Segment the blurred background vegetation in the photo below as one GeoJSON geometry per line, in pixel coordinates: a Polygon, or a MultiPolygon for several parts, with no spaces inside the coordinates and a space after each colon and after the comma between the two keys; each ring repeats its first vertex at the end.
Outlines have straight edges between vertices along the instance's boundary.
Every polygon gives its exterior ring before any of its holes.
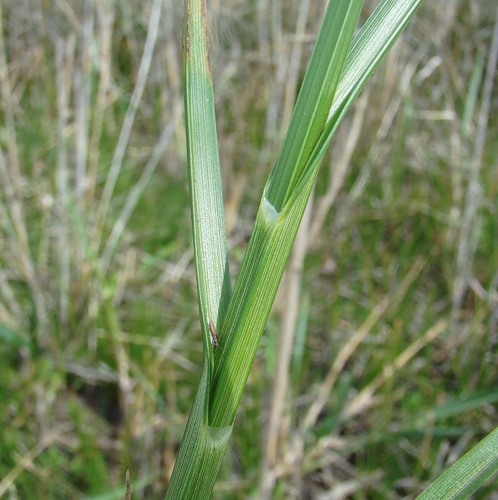
{"type": "MultiPolygon", "coordinates": [[[[273,498],[411,498],[497,424],[498,382],[498,94],[494,89],[492,38],[498,22],[496,1],[438,0],[425,3],[381,67],[338,132],[320,173],[305,232],[299,234],[293,267],[278,296],[237,419],[231,447],[213,497],[218,498],[259,498],[265,483],[273,498]],[[279,360],[289,327],[294,335],[288,383],[272,391],[279,360]],[[269,426],[270,415],[278,416],[276,431],[269,426]]],[[[192,255],[184,145],[181,56],[182,1],[41,0],[1,0],[0,11],[0,494],[10,498],[123,498],[125,469],[131,471],[134,498],[163,498],[201,369],[201,344],[192,255]]],[[[276,158],[323,11],[324,0],[210,0],[211,44],[233,282],[245,249],[264,182],[276,158]]],[[[489,497],[497,482],[482,490],[479,498],[489,497]]],[[[363,20],[377,3],[367,0],[363,20]]]]}

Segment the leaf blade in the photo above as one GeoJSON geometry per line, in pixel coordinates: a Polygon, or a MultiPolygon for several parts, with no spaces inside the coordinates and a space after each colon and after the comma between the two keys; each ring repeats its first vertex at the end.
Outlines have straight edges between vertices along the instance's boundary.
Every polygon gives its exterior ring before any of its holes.
{"type": "Polygon", "coordinates": [[[346,1],[329,1],[317,38],[310,62],[303,81],[280,154],[269,181],[266,196],[279,211],[287,200],[297,181],[302,174],[308,158],[316,143],[326,122],[328,113],[341,76],[344,61],[364,0],[346,1]]]}
{"type": "Polygon", "coordinates": [[[211,319],[217,325],[219,316],[224,317],[231,293],[224,221],[224,210],[214,103],[214,91],[209,60],[206,9],[205,0],[185,0],[184,49],[185,112],[188,165],[194,252],[195,258],[198,296],[205,351],[212,359],[208,325],[211,319]]]}
{"type": "Polygon", "coordinates": [[[429,487],[416,498],[420,500],[432,500],[441,499],[448,500],[468,498],[494,474],[498,471],[498,428],[496,428],[434,481],[429,487]]]}

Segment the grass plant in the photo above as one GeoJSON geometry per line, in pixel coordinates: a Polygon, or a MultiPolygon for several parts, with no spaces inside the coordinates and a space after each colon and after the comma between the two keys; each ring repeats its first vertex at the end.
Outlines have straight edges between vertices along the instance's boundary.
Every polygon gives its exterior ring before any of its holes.
{"type": "MultiPolygon", "coordinates": [[[[126,470],[131,472],[132,498],[164,498],[192,400],[208,395],[210,407],[197,415],[220,461],[208,462],[211,483],[221,462],[212,498],[272,497],[413,498],[447,469],[447,473],[422,495],[479,485],[483,499],[497,488],[492,478],[482,483],[492,470],[496,420],[496,298],[497,268],[496,159],[498,151],[495,94],[497,9],[494,2],[425,2],[354,104],[347,87],[364,71],[370,77],[369,52],[353,51],[367,31],[356,33],[324,125],[300,123],[295,132],[319,144],[279,155],[296,101],[324,13],[321,2],[208,1],[211,69],[216,93],[208,97],[212,122],[202,130],[187,129],[190,138],[218,129],[218,147],[211,146],[208,166],[213,169],[202,182],[190,173],[192,198],[198,188],[200,228],[188,206],[181,52],[183,5],[175,0],[108,2],[91,0],[48,3],[0,1],[0,497],[14,498],[123,498],[126,470]],[[305,219],[310,221],[297,236],[282,287],[264,291],[244,314],[241,308],[255,282],[278,281],[307,198],[313,175],[316,179],[305,219]],[[300,201],[277,266],[254,248],[289,222],[293,196],[300,201]],[[209,319],[214,322],[221,348],[210,346],[209,319]],[[463,466],[478,482],[457,482],[463,466]],[[286,170],[287,159],[303,158],[297,170],[286,170]],[[223,462],[221,457],[237,411],[236,424],[223,462]],[[468,456],[467,450],[489,434],[468,456]],[[247,266],[251,254],[258,267],[247,266]],[[333,132],[333,148],[325,152],[333,132]]],[[[379,2],[366,1],[358,25],[376,27],[368,18],[379,2]]]]}

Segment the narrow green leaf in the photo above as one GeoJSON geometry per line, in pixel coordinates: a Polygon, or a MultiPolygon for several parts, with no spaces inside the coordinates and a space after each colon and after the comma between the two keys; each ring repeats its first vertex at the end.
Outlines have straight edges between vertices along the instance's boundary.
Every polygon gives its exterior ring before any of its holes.
{"type": "Polygon", "coordinates": [[[205,0],[186,0],[185,7],[184,41],[183,46],[184,56],[185,111],[188,168],[191,199],[191,210],[198,296],[205,350],[212,363],[213,359],[208,325],[210,319],[217,326],[219,317],[223,318],[228,304],[231,292],[224,221],[224,212],[215,115],[213,85],[209,61],[206,10],[205,0]]]}
{"type": "Polygon", "coordinates": [[[447,470],[426,489],[422,494],[417,497],[420,500],[443,500],[464,499],[468,498],[494,474],[498,471],[498,428],[489,434],[447,470]]]}
{"type": "Polygon", "coordinates": [[[224,212],[214,105],[213,86],[209,61],[206,10],[205,0],[185,0],[184,38],[183,42],[185,97],[185,114],[189,179],[194,252],[199,306],[204,348],[204,358],[203,371],[172,475],[166,498],[177,499],[187,498],[206,499],[210,497],[232,430],[231,426],[213,427],[209,425],[209,402],[211,382],[214,364],[216,359],[210,335],[210,324],[213,331],[227,309],[231,293],[224,222],[224,212]]]}
{"type": "Polygon", "coordinates": [[[463,394],[456,398],[452,398],[437,406],[431,411],[424,414],[419,418],[413,418],[413,427],[419,426],[423,427],[427,425],[428,422],[436,421],[463,414],[482,407],[485,405],[492,405],[498,403],[498,389],[492,389],[494,390],[482,392],[481,391],[471,394],[463,394]]]}
{"type": "Polygon", "coordinates": [[[280,210],[293,190],[307,163],[310,154],[323,130],[343,68],[344,59],[347,53],[363,2],[363,0],[347,1],[329,1],[315,45],[311,59],[303,81],[279,158],[271,175],[266,194],[268,199],[276,209],[280,210]]]}
{"type": "MultiPolygon", "coordinates": [[[[344,65],[344,71],[341,77],[333,103],[331,107],[326,124],[309,159],[310,165],[316,165],[325,153],[335,132],[346,114],[383,58],[400,35],[421,4],[423,0],[385,0],[380,3],[353,40],[344,65]]],[[[309,166],[305,168],[313,168],[309,166]]]]}
{"type": "Polygon", "coordinates": [[[327,124],[329,141],[338,125],[375,70],[382,59],[406,27],[408,23],[424,0],[383,0],[376,8],[355,37],[349,50],[333,104],[330,109],[327,124]]]}

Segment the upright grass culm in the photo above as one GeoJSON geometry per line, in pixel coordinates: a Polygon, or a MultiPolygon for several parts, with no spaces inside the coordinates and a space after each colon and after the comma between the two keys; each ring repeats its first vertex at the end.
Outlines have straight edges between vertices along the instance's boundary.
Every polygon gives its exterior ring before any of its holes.
{"type": "Polygon", "coordinates": [[[383,57],[403,30],[422,0],[383,0],[353,40],[354,30],[363,4],[362,0],[331,0],[328,4],[278,160],[265,186],[251,237],[233,293],[230,286],[214,103],[213,85],[209,61],[205,0],[186,0],[183,42],[187,152],[198,297],[204,353],[202,375],[167,493],[167,498],[209,498],[230,437],[237,409],[291,248],[315,181],[320,164],[332,137],[342,119],[383,57]],[[213,341],[214,329],[217,333],[218,342],[213,341]]]}
{"type": "MultiPolygon", "coordinates": [[[[298,496],[414,497],[439,476],[424,498],[466,497],[496,468],[498,397],[497,333],[498,235],[497,205],[498,101],[494,99],[498,48],[498,1],[424,3],[335,132],[333,150],[326,153],[308,204],[312,223],[303,266],[289,259],[274,313],[268,322],[237,412],[236,425],[213,492],[213,498],[281,499],[298,496]],[[456,458],[490,432],[482,447],[444,474],[456,458]],[[264,445],[276,450],[276,459],[264,464],[264,445]],[[285,329],[286,319],[297,313],[297,326],[285,329]],[[270,421],[270,401],[283,409],[270,421]],[[301,269],[300,285],[292,285],[292,273],[301,269]],[[281,399],[269,393],[273,382],[281,399]]],[[[212,356],[210,387],[228,341],[226,325],[231,293],[206,282],[215,304],[199,322],[189,214],[184,170],[185,142],[181,36],[184,3],[177,0],[52,2],[0,1],[0,455],[0,498],[124,498],[126,469],[131,471],[132,498],[163,498],[202,369],[203,328],[212,320],[221,348],[207,346],[212,356]]],[[[235,288],[241,251],[245,250],[269,167],[276,163],[328,0],[206,0],[210,25],[218,136],[232,283],[235,288]]],[[[391,11],[391,21],[380,34],[371,19],[352,42],[327,121],[329,132],[353,95],[349,83],[375,65],[373,54],[403,22],[386,2],[376,13],[391,11]]],[[[225,444],[229,428],[215,428],[201,418],[214,419],[209,406],[189,435],[203,443],[225,444]]],[[[476,496],[493,496],[498,480],[490,478],[476,496]]],[[[359,18],[364,22],[382,0],[368,0],[359,18]]],[[[209,256],[213,236],[204,251],[205,264],[224,263],[209,256]]],[[[186,468],[200,465],[185,445],[186,468]]],[[[206,446],[200,456],[217,466],[206,446]]],[[[201,109],[191,98],[191,113],[201,109]]],[[[325,130],[319,144],[328,144],[325,130]]]]}
{"type": "Polygon", "coordinates": [[[351,46],[354,31],[363,2],[338,0],[329,2],[278,160],[267,182],[256,218],[255,225],[234,291],[231,297],[223,219],[223,210],[212,79],[209,64],[205,0],[186,0],[183,43],[188,166],[198,295],[204,350],[204,366],[201,379],[168,490],[167,498],[206,498],[210,495],[226,448],[242,393],[293,242],[313,187],[320,164],[334,131],[382,57],[406,25],[421,1],[383,1],[351,46]],[[210,340],[209,326],[211,322],[218,327],[221,349],[215,349],[210,340]]]}

